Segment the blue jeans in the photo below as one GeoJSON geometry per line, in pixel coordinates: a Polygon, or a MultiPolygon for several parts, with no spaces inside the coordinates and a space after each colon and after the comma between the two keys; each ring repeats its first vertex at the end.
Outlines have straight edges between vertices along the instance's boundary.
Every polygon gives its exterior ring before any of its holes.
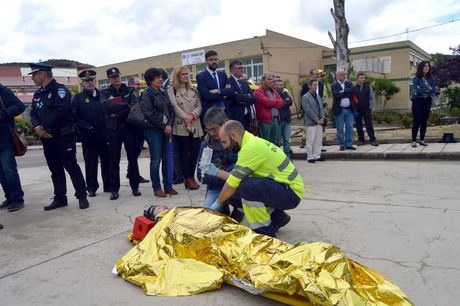
{"type": "Polygon", "coordinates": [[[291,140],[290,142],[291,134],[291,124],[284,121],[281,121],[281,126],[280,124],[281,132],[281,137],[283,140],[283,150],[285,154],[289,157],[290,155],[290,148],[291,140]]]}
{"type": "Polygon", "coordinates": [[[162,130],[154,128],[150,129],[144,129],[144,135],[149,147],[150,155],[150,175],[152,183],[152,188],[155,190],[161,189],[160,178],[159,174],[160,162],[162,163],[162,173],[163,179],[164,189],[168,189],[172,188],[171,178],[168,178],[168,139],[162,130]]]}
{"type": "Polygon", "coordinates": [[[354,119],[353,114],[350,108],[341,108],[341,111],[340,115],[336,116],[335,119],[337,132],[337,136],[338,142],[340,146],[351,147],[353,144],[353,121],[354,119]],[[346,132],[344,134],[344,124],[346,132]]]}
{"type": "Polygon", "coordinates": [[[222,190],[216,189],[208,189],[206,194],[204,202],[204,206],[205,208],[209,208],[215,201],[219,196],[221,191],[222,190]]]}
{"type": "Polygon", "coordinates": [[[21,187],[21,184],[17,168],[16,159],[15,161],[14,153],[12,148],[5,148],[0,150],[0,182],[4,192],[6,200],[10,202],[23,202],[24,198],[24,193],[21,187]]]}

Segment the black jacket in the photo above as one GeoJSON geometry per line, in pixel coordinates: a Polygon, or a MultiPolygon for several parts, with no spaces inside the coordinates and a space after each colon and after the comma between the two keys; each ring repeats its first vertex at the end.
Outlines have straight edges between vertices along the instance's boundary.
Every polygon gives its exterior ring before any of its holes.
{"type": "Polygon", "coordinates": [[[75,95],[72,101],[72,109],[81,141],[88,142],[104,141],[106,138],[105,115],[104,109],[100,99],[100,91],[95,88],[95,95],[84,88],[79,94],[75,95]]]}
{"type": "Polygon", "coordinates": [[[118,128],[124,128],[126,125],[126,120],[128,116],[130,111],[131,95],[131,91],[129,87],[122,83],[118,90],[112,85],[105,89],[101,91],[101,102],[104,108],[106,116],[106,125],[107,129],[114,130],[118,128]],[[118,98],[122,101],[115,101],[111,98],[118,98]]]}
{"type": "Polygon", "coordinates": [[[280,121],[283,121],[287,123],[291,123],[292,119],[291,120],[291,115],[290,106],[292,106],[293,102],[291,98],[288,93],[284,90],[280,88],[277,88],[277,91],[283,100],[284,102],[284,107],[280,109],[280,121]]]}
{"type": "Polygon", "coordinates": [[[243,120],[245,109],[248,109],[249,106],[255,104],[255,98],[247,82],[243,80],[240,80],[241,88],[238,86],[237,82],[233,76],[231,76],[228,78],[231,90],[227,90],[228,95],[227,98],[226,112],[229,119],[235,120],[243,123],[243,120]]]}
{"type": "Polygon", "coordinates": [[[350,101],[350,107],[353,113],[355,111],[354,107],[353,98],[352,100],[353,87],[352,83],[348,81],[345,81],[345,87],[343,91],[341,86],[339,82],[335,82],[332,86],[333,103],[332,108],[334,116],[337,116],[341,114],[341,110],[340,103],[342,98],[348,98],[350,101]]]}
{"type": "Polygon", "coordinates": [[[3,103],[3,106],[0,105],[0,149],[12,148],[11,132],[11,128],[14,128],[15,124],[14,121],[14,117],[21,114],[25,109],[24,105],[14,94],[11,90],[4,86],[0,84],[0,96],[3,103]]]}
{"type": "Polygon", "coordinates": [[[73,134],[75,131],[74,120],[71,109],[71,94],[67,88],[62,84],[53,79],[46,87],[42,87],[37,90],[34,95],[30,114],[32,124],[34,128],[41,125],[49,134],[55,137],[73,134]]]}
{"type": "Polygon", "coordinates": [[[150,123],[155,128],[162,130],[168,125],[172,127],[174,120],[174,109],[171,103],[167,94],[163,91],[148,87],[141,95],[140,101],[141,109],[146,118],[150,123]]]}

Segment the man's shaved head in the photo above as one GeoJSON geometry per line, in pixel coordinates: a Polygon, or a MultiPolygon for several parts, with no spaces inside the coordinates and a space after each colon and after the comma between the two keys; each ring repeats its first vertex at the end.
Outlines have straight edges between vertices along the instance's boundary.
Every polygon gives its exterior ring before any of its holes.
{"type": "Polygon", "coordinates": [[[219,137],[221,141],[224,148],[233,152],[237,153],[241,148],[242,139],[245,131],[243,126],[240,122],[233,120],[229,120],[221,127],[219,133],[219,137]]]}

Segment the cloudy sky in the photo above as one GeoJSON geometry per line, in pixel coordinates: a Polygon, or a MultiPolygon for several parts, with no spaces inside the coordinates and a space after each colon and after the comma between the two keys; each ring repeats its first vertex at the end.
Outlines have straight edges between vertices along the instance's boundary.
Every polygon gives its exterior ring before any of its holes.
{"type": "MultiPolygon", "coordinates": [[[[286,0],[280,1],[220,0],[136,0],[111,1],[95,0],[16,0],[2,2],[2,17],[0,21],[0,62],[25,61],[31,62],[53,58],[64,58],[92,64],[96,66],[230,41],[264,35],[268,29],[327,46],[331,44],[327,34],[328,30],[335,34],[334,23],[329,11],[333,0],[286,0]]],[[[384,39],[355,43],[360,41],[418,29],[460,18],[460,0],[374,0],[370,1],[346,0],[346,15],[350,28],[350,47],[408,39],[406,34],[384,39]]],[[[449,47],[460,45],[460,20],[454,22],[408,34],[409,39],[430,53],[440,52],[450,54],[449,47]]]]}

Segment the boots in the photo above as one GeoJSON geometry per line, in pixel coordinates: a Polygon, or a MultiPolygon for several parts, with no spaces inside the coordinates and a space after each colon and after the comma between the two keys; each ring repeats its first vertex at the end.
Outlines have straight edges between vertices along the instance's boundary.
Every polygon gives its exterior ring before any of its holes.
{"type": "Polygon", "coordinates": [[[192,178],[187,178],[186,180],[185,178],[184,184],[186,189],[195,190],[199,188],[199,187],[196,183],[192,178]]]}

